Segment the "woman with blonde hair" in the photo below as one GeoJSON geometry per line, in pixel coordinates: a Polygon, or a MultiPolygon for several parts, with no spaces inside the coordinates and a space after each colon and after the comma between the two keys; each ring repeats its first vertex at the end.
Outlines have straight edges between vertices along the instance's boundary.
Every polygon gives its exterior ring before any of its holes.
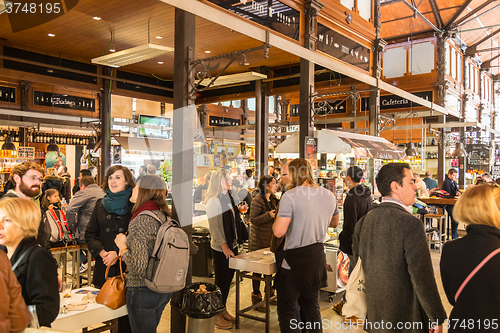
{"type": "Polygon", "coordinates": [[[339,219],[339,213],[335,196],[329,191],[315,184],[311,167],[308,161],[299,157],[288,164],[287,170],[291,180],[287,190],[281,198],[277,217],[272,227],[274,235],[279,238],[285,236],[282,256],[277,257],[277,272],[275,281],[278,298],[278,315],[281,332],[289,332],[293,331],[290,325],[292,321],[302,321],[306,327],[320,327],[319,330],[311,330],[311,332],[321,332],[321,315],[319,305],[319,290],[326,286],[327,279],[325,249],[323,244],[328,227],[337,227],[339,219]],[[301,310],[304,315],[297,319],[296,305],[299,298],[301,299],[301,310]]]}
{"type": "Polygon", "coordinates": [[[500,305],[500,285],[497,280],[500,275],[500,187],[485,185],[474,185],[463,193],[454,206],[453,215],[456,221],[466,224],[467,235],[459,239],[446,243],[443,249],[440,265],[442,283],[449,302],[454,306],[449,318],[449,332],[493,331],[498,332],[500,328],[492,320],[498,317],[500,305]]]}
{"type": "Polygon", "coordinates": [[[56,261],[48,251],[38,245],[36,238],[41,218],[40,208],[30,200],[18,198],[8,198],[0,201],[0,244],[5,246],[14,272],[22,289],[23,298],[32,315],[32,325],[49,327],[59,313],[59,287],[56,261]]]}
{"type": "Polygon", "coordinates": [[[162,223],[170,223],[170,211],[166,202],[166,189],[165,182],[160,177],[152,175],[144,175],[133,189],[130,201],[134,203],[132,210],[133,215],[128,230],[128,237],[121,233],[116,236],[115,241],[126,264],[128,269],[126,284],[127,288],[126,303],[131,327],[133,333],[146,332],[155,332],[159,323],[164,309],[171,297],[172,293],[157,293],[146,287],[145,280],[146,271],[150,257],[152,256],[158,232],[162,223]],[[146,214],[155,214],[156,218],[146,214]]]}
{"type": "MultiPolygon", "coordinates": [[[[223,305],[226,305],[231,282],[235,271],[229,268],[229,258],[237,255],[237,247],[238,243],[242,243],[245,238],[244,230],[239,211],[230,192],[231,189],[232,179],[230,172],[222,168],[218,170],[212,175],[205,198],[206,204],[206,208],[209,224],[211,236],[211,245],[213,256],[215,275],[215,284],[221,289],[223,305]]],[[[216,315],[215,320],[216,327],[222,329],[230,329],[235,321],[235,317],[229,314],[226,307],[223,313],[216,315]]]]}

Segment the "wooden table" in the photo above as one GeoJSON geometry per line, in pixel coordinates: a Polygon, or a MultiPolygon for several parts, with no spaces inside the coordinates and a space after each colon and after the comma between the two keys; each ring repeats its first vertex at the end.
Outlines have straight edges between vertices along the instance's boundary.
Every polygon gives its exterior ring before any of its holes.
{"type": "Polygon", "coordinates": [[[239,316],[263,322],[265,322],[265,332],[269,333],[270,329],[270,310],[271,278],[272,274],[276,273],[276,264],[274,254],[269,251],[269,248],[258,250],[242,254],[234,258],[229,258],[229,267],[236,270],[236,328],[239,329],[239,316]],[[246,278],[254,280],[264,281],[265,285],[265,296],[263,301],[248,307],[244,309],[240,310],[240,282],[241,278],[246,278]],[[248,314],[246,312],[250,311],[263,304],[263,302],[266,306],[265,318],[260,317],[248,314]],[[265,277],[254,277],[253,273],[263,274],[265,277]]]}
{"type": "MultiPolygon", "coordinates": [[[[97,303],[87,304],[87,307],[82,311],[69,311],[65,314],[61,313],[51,325],[53,329],[63,331],[74,332],[72,331],[83,330],[83,332],[91,332],[95,333],[109,330],[113,333],[118,333],[118,318],[128,314],[126,305],[114,310],[97,303]],[[90,330],[86,329],[89,327],[98,324],[105,323],[106,326],[90,330]]],[[[89,287],[85,287],[71,291],[71,298],[61,298],[61,304],[77,304],[82,302],[83,294],[76,294],[76,291],[81,290],[91,290],[95,291],[99,289],[89,287]]]]}
{"type": "MultiPolygon", "coordinates": [[[[442,198],[433,197],[429,198],[419,198],[417,199],[429,205],[437,206],[442,208],[445,206],[454,206],[459,198],[442,198]]],[[[447,235],[447,239],[450,239],[450,228],[451,218],[449,215],[446,223],[447,235]]]]}
{"type": "Polygon", "coordinates": [[[439,206],[450,205],[454,205],[458,199],[459,198],[440,198],[433,197],[429,198],[419,198],[417,199],[427,204],[428,205],[434,205],[439,206]]]}

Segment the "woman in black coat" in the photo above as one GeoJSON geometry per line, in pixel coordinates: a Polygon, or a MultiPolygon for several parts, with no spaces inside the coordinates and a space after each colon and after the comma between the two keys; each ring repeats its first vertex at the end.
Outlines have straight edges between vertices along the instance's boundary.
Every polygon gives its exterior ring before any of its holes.
{"type": "MultiPolygon", "coordinates": [[[[249,252],[258,250],[264,248],[270,247],[272,235],[272,227],[276,213],[278,202],[278,200],[275,195],[278,186],[275,178],[269,175],[265,175],[260,178],[258,185],[259,194],[252,200],[250,210],[250,220],[251,224],[249,240],[249,252]]],[[[260,292],[260,280],[252,280],[253,291],[251,297],[253,305],[262,301],[262,296],[260,292]]],[[[265,306],[261,306],[256,309],[260,311],[265,311],[265,306]]],[[[257,277],[261,277],[261,274],[256,273],[252,274],[257,277]]]]}
{"type": "MultiPolygon", "coordinates": [[[[105,271],[107,266],[118,256],[119,250],[114,242],[116,235],[127,232],[129,223],[132,215],[131,212],[132,204],[129,200],[135,183],[132,175],[129,169],[120,165],[115,165],[108,169],[103,184],[103,189],[106,193],[104,198],[98,200],[91,216],[85,232],[85,240],[89,250],[96,262],[93,277],[93,283],[97,288],[101,288],[105,281],[105,271]]],[[[115,276],[120,274],[119,264],[115,263],[110,267],[109,276],[115,276]]]]}
{"type": "Polygon", "coordinates": [[[500,285],[497,280],[500,275],[500,252],[494,256],[475,273],[456,298],[457,292],[472,271],[489,255],[500,248],[500,188],[487,185],[476,185],[466,190],[454,206],[453,214],[456,221],[467,224],[467,236],[445,244],[441,258],[440,266],[442,283],[449,302],[454,306],[449,318],[449,332],[500,332],[499,314],[500,310],[500,285]]]}
{"type": "Polygon", "coordinates": [[[36,204],[29,200],[18,198],[11,198],[0,201],[0,244],[6,246],[8,255],[15,275],[22,289],[22,294],[25,302],[32,314],[32,324],[37,325],[33,318],[37,317],[38,325],[50,327],[51,323],[55,320],[59,312],[59,284],[57,274],[57,264],[51,253],[39,246],[36,237],[41,217],[40,209],[36,204]]]}

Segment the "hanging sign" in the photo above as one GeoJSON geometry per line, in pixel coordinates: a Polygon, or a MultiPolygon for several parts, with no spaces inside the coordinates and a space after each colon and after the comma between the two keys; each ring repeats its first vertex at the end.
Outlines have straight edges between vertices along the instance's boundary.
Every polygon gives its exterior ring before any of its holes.
{"type": "Polygon", "coordinates": [[[261,1],[249,0],[207,0],[210,2],[254,22],[271,29],[293,39],[299,40],[299,30],[300,12],[292,8],[277,0],[267,0],[261,1]]]}
{"type": "Polygon", "coordinates": [[[317,50],[325,53],[362,69],[368,72],[370,63],[370,48],[363,46],[339,33],[330,29],[323,25],[318,23],[317,32],[317,50]]]}
{"type": "Polygon", "coordinates": [[[15,88],[10,87],[0,86],[0,101],[6,102],[10,102],[14,103],[15,101],[15,88]]]}
{"type": "Polygon", "coordinates": [[[18,158],[34,159],[35,157],[35,148],[33,147],[18,147],[18,158]]]}
{"type": "MultiPolygon", "coordinates": [[[[402,97],[395,95],[387,95],[383,96],[380,96],[380,110],[396,109],[405,108],[410,108],[413,102],[413,107],[420,107],[420,105],[402,97]]],[[[431,102],[433,101],[433,91],[425,91],[423,92],[416,92],[411,94],[424,99],[431,102]]],[[[361,111],[369,111],[369,98],[362,98],[361,107],[361,111]]]]}
{"type": "Polygon", "coordinates": [[[38,105],[43,106],[69,109],[85,111],[95,111],[95,101],[94,99],[75,96],[47,93],[49,92],[34,91],[34,105],[38,105]]]}
{"type": "Polygon", "coordinates": [[[228,126],[237,126],[241,124],[241,120],[239,119],[229,118],[214,116],[209,116],[209,126],[223,127],[228,126]]]}

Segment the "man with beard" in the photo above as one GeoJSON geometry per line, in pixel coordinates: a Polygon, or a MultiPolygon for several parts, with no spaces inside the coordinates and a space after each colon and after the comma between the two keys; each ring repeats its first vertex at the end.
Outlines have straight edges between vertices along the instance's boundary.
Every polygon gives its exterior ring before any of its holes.
{"type": "MultiPolygon", "coordinates": [[[[44,173],[44,169],[39,164],[31,162],[24,162],[15,166],[12,170],[10,177],[11,182],[15,184],[15,188],[8,191],[1,199],[2,200],[6,198],[17,198],[17,197],[31,200],[39,195],[41,190],[41,182],[43,181],[44,173]]],[[[49,245],[48,238],[45,231],[43,223],[41,221],[39,228],[37,239],[41,246],[48,249],[49,245]]]]}

